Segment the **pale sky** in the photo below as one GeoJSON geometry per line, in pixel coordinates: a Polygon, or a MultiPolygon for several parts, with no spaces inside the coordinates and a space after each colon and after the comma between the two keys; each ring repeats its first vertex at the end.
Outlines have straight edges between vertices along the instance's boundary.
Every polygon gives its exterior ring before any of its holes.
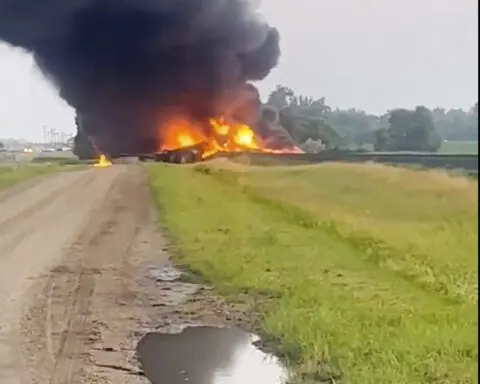
{"type": "MultiPolygon", "coordinates": [[[[270,23],[278,28],[281,34],[282,55],[279,66],[259,86],[265,96],[278,84],[289,86],[297,93],[317,97],[325,96],[329,105],[342,108],[358,108],[374,113],[383,113],[390,108],[401,107],[410,108],[420,104],[428,107],[469,108],[478,98],[478,14],[477,0],[262,0],[262,11],[270,23]]],[[[0,44],[0,137],[9,137],[42,140],[42,125],[66,132],[74,133],[73,112],[58,96],[56,92],[34,67],[28,55],[0,44]]]]}

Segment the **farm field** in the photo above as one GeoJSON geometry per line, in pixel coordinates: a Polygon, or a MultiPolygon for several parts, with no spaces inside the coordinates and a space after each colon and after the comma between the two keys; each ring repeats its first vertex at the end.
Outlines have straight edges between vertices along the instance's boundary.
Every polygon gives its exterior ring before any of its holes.
{"type": "Polygon", "coordinates": [[[478,294],[478,265],[477,182],[464,177],[454,177],[438,171],[420,171],[380,165],[334,164],[288,167],[252,167],[219,159],[202,165],[182,166],[157,164],[147,167],[154,198],[160,209],[162,222],[169,231],[177,252],[177,262],[200,275],[231,300],[253,300],[261,319],[258,330],[294,368],[300,382],[405,383],[473,383],[478,381],[478,294]]]}
{"type": "MultiPolygon", "coordinates": [[[[444,141],[438,153],[443,154],[443,153],[454,154],[478,154],[478,141],[444,141]]],[[[366,144],[361,147],[367,150],[373,151],[374,149],[373,145],[366,144]]]]}
{"type": "Polygon", "coordinates": [[[478,154],[478,141],[449,141],[444,143],[440,149],[439,153],[462,154],[478,154]]]}
{"type": "MultiPolygon", "coordinates": [[[[437,153],[444,153],[464,155],[471,155],[478,154],[478,141],[444,141],[440,149],[437,153]]],[[[366,144],[361,147],[370,151],[373,151],[373,145],[369,144],[366,144]]]]}

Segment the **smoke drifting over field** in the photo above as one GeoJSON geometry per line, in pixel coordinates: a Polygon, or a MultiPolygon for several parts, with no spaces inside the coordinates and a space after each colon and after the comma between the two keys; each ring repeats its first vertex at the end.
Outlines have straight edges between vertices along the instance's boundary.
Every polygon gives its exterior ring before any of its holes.
{"type": "Polygon", "coordinates": [[[89,126],[89,134],[106,142],[119,141],[138,142],[151,135],[159,115],[168,115],[174,110],[200,120],[217,115],[225,109],[225,101],[248,81],[263,79],[277,63],[280,53],[278,31],[267,24],[251,1],[246,0],[0,0],[0,39],[32,52],[36,62],[42,70],[57,86],[62,97],[79,112],[95,116],[97,123],[89,126]]]}

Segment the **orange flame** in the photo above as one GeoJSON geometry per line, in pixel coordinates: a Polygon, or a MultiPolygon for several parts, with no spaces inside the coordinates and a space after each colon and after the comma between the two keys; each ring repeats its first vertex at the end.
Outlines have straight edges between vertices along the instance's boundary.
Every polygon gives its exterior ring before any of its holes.
{"type": "Polygon", "coordinates": [[[262,141],[248,125],[235,123],[227,123],[223,117],[216,119],[213,118],[209,120],[209,126],[207,130],[204,129],[190,120],[183,118],[176,118],[171,120],[162,126],[161,131],[161,145],[160,150],[174,150],[193,146],[203,144],[203,158],[207,158],[218,152],[260,151],[274,153],[297,153],[302,151],[297,147],[281,150],[272,150],[267,148],[263,145],[262,141]]]}
{"type": "Polygon", "coordinates": [[[162,145],[161,150],[173,150],[185,147],[189,147],[200,143],[204,141],[205,137],[198,128],[186,119],[176,118],[169,121],[162,127],[161,132],[162,133],[161,138],[162,145]]]}
{"type": "Polygon", "coordinates": [[[100,154],[98,161],[96,163],[95,162],[93,166],[99,168],[103,168],[111,166],[112,164],[107,158],[104,154],[100,154]]]}

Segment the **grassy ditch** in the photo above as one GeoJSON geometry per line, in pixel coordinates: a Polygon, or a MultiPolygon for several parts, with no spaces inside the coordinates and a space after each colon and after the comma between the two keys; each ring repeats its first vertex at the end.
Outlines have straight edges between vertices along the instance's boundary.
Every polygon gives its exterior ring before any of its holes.
{"type": "Polygon", "coordinates": [[[161,210],[162,220],[168,227],[179,250],[178,261],[203,277],[217,288],[218,292],[232,298],[242,292],[265,301],[262,316],[262,333],[277,343],[278,353],[292,363],[301,382],[397,383],[475,383],[478,378],[477,278],[478,274],[477,235],[478,184],[470,179],[432,171],[418,171],[378,165],[331,164],[293,167],[250,167],[223,161],[207,164],[181,167],[161,164],[148,167],[155,199],[161,210]]]}

